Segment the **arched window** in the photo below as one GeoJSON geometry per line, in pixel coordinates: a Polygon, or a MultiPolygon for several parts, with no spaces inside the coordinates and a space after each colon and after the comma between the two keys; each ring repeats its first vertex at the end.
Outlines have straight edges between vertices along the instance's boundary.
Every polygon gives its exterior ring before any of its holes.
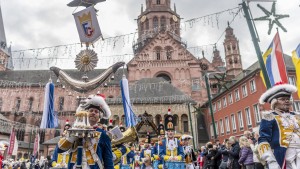
{"type": "Polygon", "coordinates": [[[157,77],[160,77],[167,81],[171,83],[171,78],[166,74],[162,73],[162,74],[157,75],[157,77]]]}
{"type": "Polygon", "coordinates": [[[148,17],[145,21],[145,30],[149,30],[149,22],[148,17]]]}
{"type": "Polygon", "coordinates": [[[161,2],[160,0],[157,0],[157,3],[158,5],[162,3],[161,2]]]}
{"type": "Polygon", "coordinates": [[[30,97],[28,101],[29,101],[28,104],[28,111],[32,111],[33,101],[33,97],[30,97]]]}
{"type": "Polygon", "coordinates": [[[156,60],[161,60],[161,48],[159,47],[155,47],[154,52],[155,52],[156,60]]]}
{"type": "Polygon", "coordinates": [[[25,129],[16,129],[16,136],[18,141],[24,141],[25,131],[25,129]]]}
{"type": "Polygon", "coordinates": [[[157,127],[160,123],[161,118],[162,119],[161,115],[156,115],[155,118],[155,120],[157,127]]]}
{"type": "Polygon", "coordinates": [[[182,125],[182,131],[185,133],[189,132],[188,120],[188,116],[185,114],[184,113],[181,117],[182,125]]]}
{"type": "Polygon", "coordinates": [[[0,113],[2,111],[3,101],[1,97],[0,100],[0,113]]]}
{"type": "Polygon", "coordinates": [[[172,54],[173,50],[172,47],[167,47],[165,48],[166,54],[166,58],[167,60],[171,60],[172,58],[172,54]]]}
{"type": "Polygon", "coordinates": [[[144,31],[144,23],[140,23],[140,30],[142,34],[144,31]]]}
{"type": "Polygon", "coordinates": [[[158,19],[159,18],[155,17],[153,19],[153,27],[154,31],[157,31],[158,27],[158,19]]]}
{"type": "Polygon", "coordinates": [[[60,123],[57,128],[55,128],[54,138],[55,137],[56,137],[60,136],[61,130],[61,126],[60,123]]]}
{"type": "Polygon", "coordinates": [[[175,26],[173,18],[170,18],[170,22],[171,32],[174,32],[175,28],[175,26]]]}
{"type": "Polygon", "coordinates": [[[17,97],[16,101],[15,110],[18,111],[19,111],[21,103],[21,101],[20,97],[17,97]]]}
{"type": "Polygon", "coordinates": [[[166,28],[166,20],[165,16],[162,16],[160,19],[160,27],[163,32],[166,28]]]}

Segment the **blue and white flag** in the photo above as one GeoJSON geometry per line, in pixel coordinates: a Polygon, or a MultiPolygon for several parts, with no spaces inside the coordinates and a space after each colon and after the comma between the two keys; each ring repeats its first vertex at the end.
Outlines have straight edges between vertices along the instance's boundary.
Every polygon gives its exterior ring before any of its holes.
{"type": "Polygon", "coordinates": [[[126,127],[132,127],[136,125],[136,117],[132,109],[130,101],[129,91],[128,80],[127,80],[125,75],[123,75],[120,86],[121,86],[121,90],[123,106],[125,115],[125,121],[126,127]]]}
{"type": "Polygon", "coordinates": [[[54,128],[58,127],[58,120],[56,115],[54,111],[54,84],[51,82],[49,82],[46,84],[45,91],[44,106],[42,119],[41,123],[40,128],[54,128]]]}

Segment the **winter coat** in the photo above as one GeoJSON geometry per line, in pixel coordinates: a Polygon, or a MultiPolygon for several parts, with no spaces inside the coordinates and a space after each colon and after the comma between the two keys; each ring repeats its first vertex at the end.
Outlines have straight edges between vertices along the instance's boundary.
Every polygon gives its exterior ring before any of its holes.
{"type": "Polygon", "coordinates": [[[250,147],[243,147],[240,152],[240,158],[238,162],[241,164],[248,165],[250,165],[254,163],[253,160],[253,152],[250,147]]]}
{"type": "Polygon", "coordinates": [[[204,152],[205,157],[206,161],[205,159],[204,168],[203,166],[204,169],[209,168],[214,168],[216,166],[214,158],[215,154],[216,156],[217,150],[213,149],[210,149],[212,150],[208,150],[205,154],[204,152]]]}
{"type": "Polygon", "coordinates": [[[240,147],[238,142],[237,142],[233,144],[232,145],[231,150],[228,151],[230,163],[231,163],[230,168],[231,169],[240,169],[241,167],[239,163],[238,164],[239,157],[240,147]]]}
{"type": "Polygon", "coordinates": [[[222,161],[227,162],[229,157],[229,155],[228,151],[224,146],[224,148],[219,150],[222,155],[222,161]]]}

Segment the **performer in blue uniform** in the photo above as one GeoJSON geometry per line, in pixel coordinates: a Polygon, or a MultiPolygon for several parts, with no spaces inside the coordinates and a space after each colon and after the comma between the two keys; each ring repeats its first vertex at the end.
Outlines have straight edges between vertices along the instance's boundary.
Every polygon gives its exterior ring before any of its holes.
{"type": "Polygon", "coordinates": [[[109,118],[111,114],[110,110],[107,104],[103,98],[99,96],[92,96],[87,99],[86,103],[83,108],[88,111],[88,118],[90,125],[96,127],[96,132],[95,137],[85,140],[84,141],[83,148],[84,152],[83,153],[83,157],[77,157],[78,149],[77,143],[78,139],[72,136],[70,137],[62,137],[58,144],[58,153],[64,152],[70,150],[71,154],[70,153],[70,158],[68,168],[72,169],[76,163],[78,161],[82,160],[83,168],[88,167],[91,169],[114,169],[113,160],[113,155],[111,145],[111,141],[105,131],[97,127],[97,123],[103,115],[105,118],[109,118]]]}
{"type": "Polygon", "coordinates": [[[126,154],[127,164],[132,165],[133,165],[135,154],[135,150],[134,152],[135,148],[134,145],[131,144],[130,147],[130,151],[127,155],[126,154]]]}
{"type": "Polygon", "coordinates": [[[297,88],[295,86],[287,84],[279,84],[269,89],[260,97],[259,102],[262,104],[267,103],[271,104],[272,111],[262,112],[262,120],[260,125],[258,143],[258,149],[261,159],[268,163],[269,168],[274,169],[286,168],[287,169],[296,169],[300,168],[300,125],[299,114],[295,114],[294,112],[290,112],[291,101],[291,97],[292,93],[296,92],[297,88]]]}
{"type": "MultiPolygon", "coordinates": [[[[147,132],[147,136],[144,142],[144,147],[141,151],[140,156],[140,158],[142,161],[143,162],[147,159],[147,160],[150,159],[151,159],[152,155],[151,142],[151,137],[149,132],[147,132]]],[[[143,168],[145,168],[145,164],[143,163],[142,167],[143,168]]]]}
{"type": "Polygon", "coordinates": [[[159,134],[158,139],[158,140],[155,144],[153,148],[153,152],[152,153],[155,161],[153,163],[155,169],[156,166],[156,164],[158,168],[162,168],[163,160],[163,159],[159,157],[160,148],[162,145],[162,140],[164,139],[165,135],[165,128],[163,124],[162,120],[161,120],[159,125],[157,129],[159,134]]]}
{"type": "Polygon", "coordinates": [[[180,140],[174,137],[174,119],[172,115],[171,116],[171,111],[172,110],[168,109],[168,114],[165,118],[165,128],[167,132],[167,138],[166,138],[162,141],[162,145],[160,148],[160,158],[164,160],[165,162],[168,161],[182,161],[184,157],[184,154],[182,145],[180,144],[180,140]]]}

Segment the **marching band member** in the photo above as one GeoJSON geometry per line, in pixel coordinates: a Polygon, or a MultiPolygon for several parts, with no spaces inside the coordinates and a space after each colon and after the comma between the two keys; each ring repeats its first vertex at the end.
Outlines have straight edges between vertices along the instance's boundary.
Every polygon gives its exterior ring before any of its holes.
{"type": "Polygon", "coordinates": [[[134,145],[131,144],[130,147],[130,151],[127,155],[126,157],[127,161],[127,165],[128,164],[132,166],[134,161],[135,151],[134,153],[135,148],[134,145]]]}
{"type": "Polygon", "coordinates": [[[165,128],[167,131],[167,138],[166,138],[162,141],[162,145],[160,151],[160,158],[161,158],[165,161],[180,161],[183,159],[184,155],[182,146],[180,145],[180,141],[176,138],[174,136],[174,124],[173,120],[174,120],[173,116],[171,114],[170,109],[168,109],[168,114],[165,119],[165,128]]]}
{"type": "Polygon", "coordinates": [[[193,147],[189,145],[189,142],[192,138],[192,136],[188,135],[182,135],[181,139],[182,141],[183,148],[185,156],[184,158],[185,158],[186,169],[193,169],[195,168],[194,164],[196,164],[196,156],[194,152],[193,147]]]}
{"type": "Polygon", "coordinates": [[[147,136],[144,142],[144,147],[141,152],[140,155],[140,159],[141,159],[143,163],[142,168],[143,168],[147,167],[145,165],[145,160],[149,161],[149,159],[151,164],[152,151],[151,148],[151,137],[149,132],[147,132],[147,136]]]}
{"type": "Polygon", "coordinates": [[[96,130],[96,136],[93,138],[85,140],[83,147],[83,157],[77,157],[78,150],[77,141],[79,139],[73,136],[67,137],[62,137],[58,143],[58,154],[70,150],[71,152],[70,156],[71,156],[68,166],[69,169],[75,167],[77,161],[82,161],[82,165],[88,165],[83,167],[88,167],[91,169],[114,169],[113,160],[113,156],[110,138],[108,136],[105,131],[97,127],[97,123],[103,115],[105,119],[106,118],[110,118],[111,112],[108,106],[103,97],[97,96],[90,96],[87,100],[86,104],[84,106],[85,110],[88,111],[88,120],[91,126],[94,126],[96,130]]]}
{"type": "Polygon", "coordinates": [[[161,120],[157,130],[158,130],[159,135],[158,138],[158,142],[154,144],[152,155],[153,153],[154,160],[157,160],[154,163],[154,165],[158,165],[158,168],[163,168],[163,159],[159,157],[160,147],[161,149],[162,143],[163,138],[164,140],[165,132],[165,128],[162,122],[162,120],[161,120]]]}
{"type": "Polygon", "coordinates": [[[297,88],[292,85],[279,83],[281,84],[277,84],[263,93],[259,100],[261,104],[267,103],[271,103],[271,111],[266,112],[262,112],[262,120],[260,124],[258,143],[258,149],[261,159],[268,163],[269,168],[274,169],[286,168],[287,169],[296,169],[300,168],[300,126],[300,119],[299,114],[295,114],[294,112],[290,112],[291,101],[291,97],[292,93],[296,92],[297,88]]]}

